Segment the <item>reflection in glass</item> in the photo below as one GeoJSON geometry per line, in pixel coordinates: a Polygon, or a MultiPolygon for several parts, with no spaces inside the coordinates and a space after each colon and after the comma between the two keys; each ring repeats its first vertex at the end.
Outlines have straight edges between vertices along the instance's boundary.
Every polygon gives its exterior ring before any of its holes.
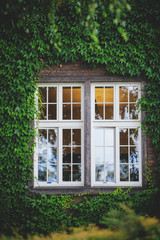
{"type": "Polygon", "coordinates": [[[127,121],[128,117],[128,104],[120,104],[120,108],[119,111],[120,115],[120,119],[126,119],[127,121]]]}
{"type": "Polygon", "coordinates": [[[46,120],[47,118],[47,104],[41,104],[43,105],[39,106],[40,116],[40,120],[46,120]]]}
{"type": "Polygon", "coordinates": [[[129,101],[132,102],[137,102],[138,98],[138,87],[136,86],[132,86],[134,87],[129,87],[129,101]]]}
{"type": "Polygon", "coordinates": [[[47,161],[47,159],[46,154],[44,155],[38,155],[38,163],[41,164],[48,162],[47,161]]]}
{"type": "Polygon", "coordinates": [[[139,161],[139,156],[137,147],[130,147],[130,163],[138,163],[139,161]]]}
{"type": "Polygon", "coordinates": [[[57,129],[49,129],[48,132],[48,141],[51,145],[52,146],[57,146],[57,129]]]}
{"type": "Polygon", "coordinates": [[[71,181],[71,165],[63,165],[63,181],[71,181]]]}
{"type": "Polygon", "coordinates": [[[71,103],[71,87],[63,87],[63,102],[66,103],[71,103]]]}
{"type": "Polygon", "coordinates": [[[112,147],[105,147],[105,162],[108,164],[114,164],[114,148],[112,147]]]}
{"type": "Polygon", "coordinates": [[[81,129],[74,129],[72,130],[73,138],[72,145],[81,145],[81,129]]]}
{"type": "Polygon", "coordinates": [[[71,163],[71,148],[69,147],[63,147],[63,163],[71,163]]]}
{"type": "Polygon", "coordinates": [[[49,147],[48,150],[48,162],[51,164],[57,164],[57,148],[49,147]]]}
{"type": "Polygon", "coordinates": [[[109,128],[105,129],[105,146],[114,146],[114,129],[112,128],[109,128]]]}
{"type": "Polygon", "coordinates": [[[107,183],[108,182],[114,182],[114,166],[112,165],[107,165],[105,169],[106,175],[105,179],[107,183]]]}
{"type": "Polygon", "coordinates": [[[81,101],[81,88],[79,87],[73,87],[72,91],[73,101],[74,102],[80,103],[81,101]]]}
{"type": "Polygon", "coordinates": [[[120,147],[120,162],[123,163],[128,163],[128,147],[120,147]]]}
{"type": "Polygon", "coordinates": [[[95,104],[95,119],[99,119],[99,120],[103,119],[103,104],[95,104]]]}
{"type": "Polygon", "coordinates": [[[51,182],[57,182],[57,166],[51,165],[49,165],[48,168],[48,181],[51,182]]]}
{"type": "Polygon", "coordinates": [[[119,101],[122,102],[128,102],[128,87],[120,87],[119,90],[119,101]]]}
{"type": "Polygon", "coordinates": [[[66,120],[68,119],[69,121],[71,118],[71,104],[63,104],[63,119],[66,120]]]}
{"type": "Polygon", "coordinates": [[[81,104],[74,104],[72,105],[73,109],[73,120],[80,120],[81,118],[81,104]]]}
{"type": "Polygon", "coordinates": [[[56,87],[49,87],[48,90],[48,102],[51,103],[56,103],[57,101],[57,91],[56,87]]]}
{"type": "Polygon", "coordinates": [[[57,117],[56,114],[57,116],[56,111],[57,105],[55,104],[49,104],[48,107],[48,120],[56,120],[57,118],[57,117]]]}
{"type": "Polygon", "coordinates": [[[74,147],[73,150],[73,163],[81,163],[81,147],[74,147]]]}
{"type": "Polygon", "coordinates": [[[138,111],[137,104],[129,104],[130,111],[129,115],[131,120],[132,119],[138,119],[138,111]]]}
{"type": "Polygon", "coordinates": [[[96,165],[95,176],[95,181],[104,181],[104,165],[96,165]]]}
{"type": "Polygon", "coordinates": [[[103,146],[104,144],[104,130],[100,128],[96,128],[95,131],[95,146],[103,146]]]}
{"type": "Polygon", "coordinates": [[[113,119],[113,104],[105,104],[105,119],[113,119]]]}
{"type": "Polygon", "coordinates": [[[109,103],[113,102],[114,98],[113,97],[113,87],[105,87],[105,102],[111,102],[109,103]]]}
{"type": "Polygon", "coordinates": [[[46,175],[47,169],[46,165],[39,165],[38,168],[38,181],[46,181],[46,175]]]}
{"type": "Polygon", "coordinates": [[[81,181],[81,165],[80,164],[78,165],[73,165],[73,181],[81,181]]]}
{"type": "Polygon", "coordinates": [[[130,181],[139,181],[139,166],[137,165],[131,165],[130,168],[130,181]]]}
{"type": "Polygon", "coordinates": [[[104,147],[96,147],[95,150],[95,159],[96,163],[104,163],[104,147]]]}
{"type": "Polygon", "coordinates": [[[39,129],[39,133],[38,146],[38,155],[42,156],[43,160],[45,158],[47,158],[47,130],[43,129],[39,129]]]}
{"type": "Polygon", "coordinates": [[[71,145],[71,129],[63,129],[63,145],[71,145]]]}
{"type": "Polygon", "coordinates": [[[39,91],[42,103],[46,103],[47,101],[47,88],[45,87],[39,87],[39,91]]]}
{"type": "Polygon", "coordinates": [[[128,181],[129,180],[129,176],[128,165],[120,165],[120,181],[128,181]]]}
{"type": "Polygon", "coordinates": [[[138,143],[138,131],[135,129],[130,129],[130,145],[137,145],[138,143]]]}
{"type": "Polygon", "coordinates": [[[128,145],[128,129],[120,129],[120,145],[128,145]]]}
{"type": "Polygon", "coordinates": [[[95,90],[95,102],[99,103],[103,103],[104,101],[104,91],[103,87],[96,87],[95,90]]]}

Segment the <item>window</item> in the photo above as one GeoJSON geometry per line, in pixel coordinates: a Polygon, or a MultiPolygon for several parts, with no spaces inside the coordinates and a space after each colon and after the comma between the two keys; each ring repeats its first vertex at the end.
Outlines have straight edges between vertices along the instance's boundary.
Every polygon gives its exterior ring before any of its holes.
{"type": "Polygon", "coordinates": [[[125,84],[120,83],[114,84],[101,84],[93,83],[92,86],[92,138],[92,157],[91,155],[92,162],[91,171],[92,169],[92,186],[141,186],[141,158],[140,123],[140,113],[138,114],[137,102],[140,95],[140,86],[138,83],[132,84],[125,84]]]}
{"type": "Polygon", "coordinates": [[[40,115],[40,119],[38,125],[38,131],[37,144],[35,164],[35,186],[82,186],[84,177],[83,176],[83,150],[84,152],[83,139],[83,85],[78,84],[78,85],[59,84],[57,85],[52,84],[50,85],[39,85],[39,92],[41,96],[42,104],[39,103],[40,115]]]}
{"type": "Polygon", "coordinates": [[[35,187],[80,187],[82,188],[86,186],[91,188],[125,186],[142,186],[142,170],[140,118],[140,113],[138,113],[137,102],[140,95],[140,83],[102,83],[90,82],[85,84],[75,83],[39,84],[39,92],[41,96],[41,103],[39,103],[40,117],[38,124],[37,145],[35,155],[34,173],[35,177],[35,187]],[[89,86],[90,91],[86,90],[84,86],[89,86]],[[86,177],[89,183],[86,184],[86,177]],[[85,140],[90,136],[90,140],[85,140]]]}

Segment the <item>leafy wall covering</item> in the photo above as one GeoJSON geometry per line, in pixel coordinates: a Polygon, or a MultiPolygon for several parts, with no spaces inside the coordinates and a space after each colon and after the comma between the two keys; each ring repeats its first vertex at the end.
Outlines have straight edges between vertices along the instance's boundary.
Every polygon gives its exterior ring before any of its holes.
{"type": "Polygon", "coordinates": [[[124,9],[122,13],[115,18],[118,11],[113,9],[114,5],[110,5],[110,1],[88,1],[91,7],[87,10],[86,1],[60,0],[62,1],[40,0],[27,1],[23,0],[3,1],[0,12],[1,16],[0,43],[1,52],[0,63],[1,72],[0,87],[0,170],[0,232],[12,231],[12,227],[24,233],[28,231],[46,232],[92,222],[98,223],[102,212],[116,206],[118,201],[124,201],[138,211],[144,212],[153,211],[152,204],[156,199],[158,192],[156,187],[160,182],[160,106],[160,73],[159,58],[160,54],[159,27],[160,19],[159,2],[155,0],[135,0],[129,1],[130,7],[124,9]],[[36,111],[34,104],[34,96],[37,78],[36,74],[47,65],[76,61],[83,61],[94,67],[98,64],[104,64],[107,72],[128,76],[140,76],[147,82],[145,90],[147,96],[140,101],[142,109],[147,112],[144,125],[147,134],[152,137],[152,142],[155,148],[157,158],[156,167],[152,180],[152,189],[137,193],[133,196],[120,189],[110,194],[103,194],[96,197],[84,196],[76,203],[77,196],[53,196],[39,195],[33,196],[29,194],[28,181],[32,180],[32,172],[33,164],[31,158],[34,147],[31,143],[34,135],[34,130],[30,125],[36,111]],[[92,13],[92,4],[96,4],[92,13]]]}

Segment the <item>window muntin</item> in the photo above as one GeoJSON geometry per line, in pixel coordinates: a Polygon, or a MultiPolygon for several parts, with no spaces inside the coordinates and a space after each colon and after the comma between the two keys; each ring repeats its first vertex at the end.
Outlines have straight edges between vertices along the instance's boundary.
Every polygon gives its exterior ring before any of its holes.
{"type": "Polygon", "coordinates": [[[139,181],[139,160],[138,137],[138,131],[134,128],[122,128],[124,129],[119,129],[120,137],[120,162],[120,181],[139,181]]]}
{"type": "Polygon", "coordinates": [[[39,90],[41,97],[41,103],[39,103],[40,108],[39,108],[41,116],[38,125],[37,146],[35,155],[36,157],[34,172],[35,174],[35,186],[82,186],[84,181],[83,176],[83,115],[81,109],[83,105],[83,90],[82,92],[83,84],[56,84],[43,85],[43,84],[39,86],[39,90]],[[70,104],[71,112],[69,109],[67,114],[71,116],[70,119],[65,119],[63,114],[64,104],[70,104]],[[56,105],[56,117],[52,118],[51,117],[55,111],[53,107],[49,109],[50,105],[56,105]],[[46,111],[42,110],[46,108],[46,111]]]}
{"type": "Polygon", "coordinates": [[[57,87],[39,87],[39,91],[41,98],[42,103],[40,104],[39,102],[40,114],[40,120],[56,120],[57,118],[57,87]]]}
{"type": "Polygon", "coordinates": [[[98,86],[96,87],[95,88],[95,119],[101,120],[102,119],[114,119],[114,103],[113,105],[114,99],[114,88],[109,86],[103,87],[105,86],[98,86]]]}
{"type": "Polygon", "coordinates": [[[119,89],[119,118],[122,119],[126,120],[131,119],[137,119],[138,117],[138,108],[137,104],[138,98],[138,86],[120,86],[119,89]]]}
{"type": "Polygon", "coordinates": [[[141,186],[141,157],[140,126],[140,113],[138,114],[137,102],[140,95],[140,83],[127,84],[117,83],[113,84],[99,83],[92,83],[92,106],[94,103],[94,107],[92,107],[92,129],[91,133],[92,145],[91,155],[92,163],[92,186],[141,186]],[[105,89],[113,89],[113,97],[107,97],[114,100],[109,102],[113,104],[113,119],[105,119],[105,114],[104,105],[106,104],[105,95],[105,89]],[[113,140],[112,147],[115,150],[111,152],[111,145],[107,152],[105,151],[106,145],[104,138],[105,132],[110,140],[110,145],[113,140]],[[101,110],[101,117],[97,117],[96,107],[101,102],[104,110],[101,110]],[[127,105],[122,112],[121,110],[122,103],[123,104],[127,105]],[[107,132],[109,129],[113,131],[112,137],[107,132]],[[112,159],[110,163],[106,164],[108,160],[108,158],[112,159]],[[126,135],[124,135],[124,131],[126,131],[126,135]],[[102,144],[100,146],[96,144],[102,144]],[[98,130],[98,134],[96,133],[98,130]]]}

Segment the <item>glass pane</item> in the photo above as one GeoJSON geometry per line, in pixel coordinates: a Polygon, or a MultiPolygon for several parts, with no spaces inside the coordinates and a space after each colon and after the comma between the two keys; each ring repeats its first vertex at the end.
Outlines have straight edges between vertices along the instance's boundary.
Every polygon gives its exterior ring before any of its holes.
{"type": "Polygon", "coordinates": [[[114,146],[114,129],[112,128],[109,128],[105,129],[105,146],[114,146]]]}
{"type": "Polygon", "coordinates": [[[71,181],[71,165],[63,165],[63,181],[71,181]]]}
{"type": "Polygon", "coordinates": [[[42,103],[46,103],[47,101],[47,88],[45,87],[39,87],[40,98],[41,98],[42,103]]]}
{"type": "Polygon", "coordinates": [[[128,102],[128,87],[120,87],[119,90],[119,101],[122,102],[128,102]]]}
{"type": "Polygon", "coordinates": [[[48,168],[48,181],[51,182],[57,182],[57,166],[51,165],[49,165],[48,168]]]}
{"type": "Polygon", "coordinates": [[[119,110],[120,112],[119,111],[120,115],[120,119],[128,119],[128,104],[120,104],[120,108],[119,110]]]}
{"type": "Polygon", "coordinates": [[[113,104],[105,104],[105,119],[113,119],[113,104]]]}
{"type": "Polygon", "coordinates": [[[57,117],[56,114],[57,116],[56,111],[57,105],[55,104],[49,104],[48,107],[48,119],[51,120],[56,120],[57,118],[57,117]]]}
{"type": "Polygon", "coordinates": [[[47,145],[52,146],[57,146],[57,129],[49,129],[48,132],[48,142],[49,144],[47,145]]]}
{"type": "Polygon", "coordinates": [[[129,104],[130,111],[129,115],[131,120],[132,119],[138,119],[138,109],[137,104],[129,104]]]}
{"type": "Polygon", "coordinates": [[[120,129],[120,145],[128,145],[128,129],[120,129]]]}
{"type": "Polygon", "coordinates": [[[106,177],[105,178],[107,182],[114,182],[114,166],[112,165],[107,165],[109,166],[106,166],[105,170],[106,174],[106,177]]]}
{"type": "Polygon", "coordinates": [[[63,145],[71,145],[71,129],[63,129],[63,145]]]}
{"type": "Polygon", "coordinates": [[[104,88],[102,87],[96,87],[95,90],[95,103],[103,103],[104,101],[104,88]]]}
{"type": "Polygon", "coordinates": [[[40,111],[40,120],[46,120],[47,118],[47,105],[46,104],[42,104],[39,109],[40,111]]]}
{"type": "Polygon", "coordinates": [[[99,119],[99,120],[103,119],[103,104],[96,104],[95,107],[95,119],[99,119]]]}
{"type": "Polygon", "coordinates": [[[128,147],[120,147],[120,162],[123,163],[128,163],[128,147]]]}
{"type": "Polygon", "coordinates": [[[43,129],[39,129],[39,133],[38,146],[38,155],[42,156],[41,157],[41,159],[40,157],[41,161],[44,161],[42,162],[46,161],[47,155],[47,130],[43,129]]]}
{"type": "Polygon", "coordinates": [[[81,181],[81,165],[80,164],[78,165],[73,165],[73,181],[81,181]]]}
{"type": "Polygon", "coordinates": [[[69,147],[63,147],[63,163],[71,163],[71,148],[69,147]]]}
{"type": "Polygon", "coordinates": [[[114,148],[112,147],[105,147],[105,162],[108,164],[114,164],[114,148]]]}
{"type": "Polygon", "coordinates": [[[130,181],[139,181],[139,166],[137,165],[131,165],[130,168],[130,181]]]}
{"type": "Polygon", "coordinates": [[[73,147],[73,163],[81,163],[81,147],[73,147]]]}
{"type": "Polygon", "coordinates": [[[63,102],[65,102],[70,103],[71,101],[71,87],[63,87],[63,102]]]}
{"type": "Polygon", "coordinates": [[[72,145],[81,145],[81,129],[73,129],[72,132],[73,140],[72,141],[72,145]]]}
{"type": "Polygon", "coordinates": [[[138,98],[138,87],[136,86],[132,86],[134,87],[129,87],[129,92],[130,90],[129,95],[129,101],[132,102],[137,102],[138,98]]]}
{"type": "Polygon", "coordinates": [[[113,87],[105,87],[105,102],[110,102],[110,103],[114,101],[113,92],[113,87]]]}
{"type": "Polygon", "coordinates": [[[47,167],[45,165],[41,166],[43,165],[39,165],[38,168],[38,181],[46,181],[46,179],[47,167]]]}
{"type": "Polygon", "coordinates": [[[129,180],[129,176],[128,165],[120,165],[120,181],[128,181],[129,180]]]}
{"type": "Polygon", "coordinates": [[[96,147],[95,150],[95,159],[96,163],[104,163],[104,147],[96,147]]]}
{"type": "Polygon", "coordinates": [[[68,119],[69,121],[71,118],[71,104],[63,104],[63,119],[66,120],[68,119]]]}
{"type": "Polygon", "coordinates": [[[102,181],[103,183],[104,179],[104,165],[96,165],[95,176],[95,180],[98,181],[102,181]]]}
{"type": "Polygon", "coordinates": [[[81,87],[73,87],[72,91],[73,97],[73,102],[81,102],[81,87]]]}
{"type": "Polygon", "coordinates": [[[95,145],[98,146],[104,146],[104,130],[100,128],[96,128],[98,129],[95,129],[95,145]]]}
{"type": "Polygon", "coordinates": [[[137,145],[138,143],[138,130],[134,129],[130,129],[130,145],[137,145]]]}
{"type": "Polygon", "coordinates": [[[57,148],[49,147],[48,150],[48,162],[51,164],[57,164],[57,148]]]}
{"type": "Polygon", "coordinates": [[[73,120],[80,120],[81,118],[81,104],[74,104],[72,105],[73,109],[73,120]]]}
{"type": "MultiPolygon", "coordinates": [[[[47,162],[47,154],[45,154],[43,155],[38,155],[38,163],[41,164],[42,164],[47,162]]],[[[47,153],[47,151],[45,152],[47,153]]]]}
{"type": "Polygon", "coordinates": [[[130,147],[130,163],[138,163],[139,161],[139,157],[138,148],[136,147],[130,147]]]}
{"type": "Polygon", "coordinates": [[[56,87],[49,87],[48,90],[48,102],[51,103],[56,103],[57,101],[57,91],[56,87]]]}

